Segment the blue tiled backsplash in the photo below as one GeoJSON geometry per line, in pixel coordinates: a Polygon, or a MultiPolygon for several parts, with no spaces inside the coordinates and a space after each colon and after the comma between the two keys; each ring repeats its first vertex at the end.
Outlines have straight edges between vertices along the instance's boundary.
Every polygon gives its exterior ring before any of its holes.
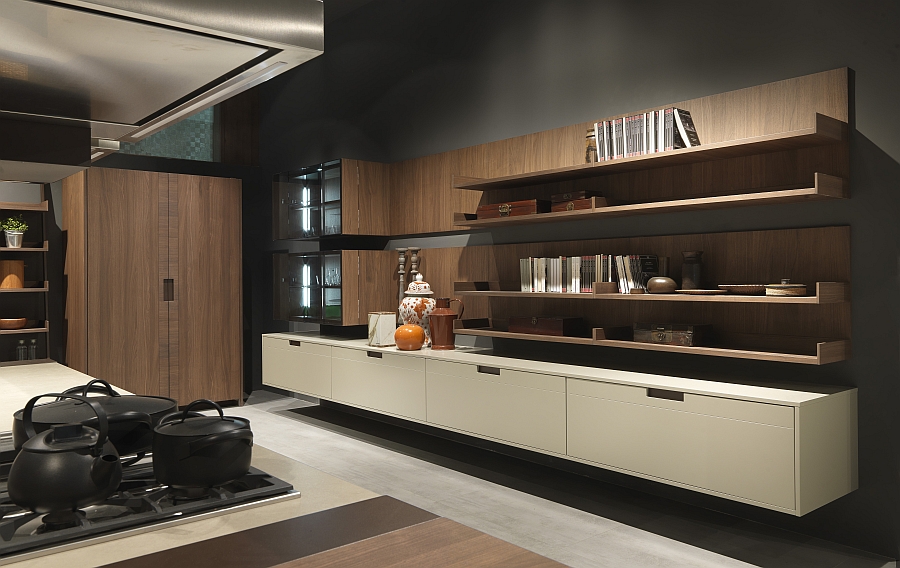
{"type": "Polygon", "coordinates": [[[160,157],[205,161],[214,161],[214,108],[212,107],[182,120],[136,143],[121,143],[120,152],[124,154],[142,155],[160,157]]]}

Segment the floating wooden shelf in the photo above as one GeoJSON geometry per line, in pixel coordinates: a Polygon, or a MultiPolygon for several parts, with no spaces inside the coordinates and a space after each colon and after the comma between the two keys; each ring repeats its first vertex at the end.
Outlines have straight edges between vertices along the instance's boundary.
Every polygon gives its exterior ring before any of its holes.
{"type": "Polygon", "coordinates": [[[475,327],[481,323],[486,323],[486,320],[474,320],[470,322],[458,322],[454,332],[459,335],[482,336],[496,338],[587,345],[710,356],[815,365],[829,364],[849,359],[851,342],[849,340],[815,341],[815,354],[804,354],[729,348],[723,347],[661,345],[624,340],[604,339],[603,328],[594,328],[594,337],[571,337],[516,333],[485,327],[475,327]]]}
{"type": "Polygon", "coordinates": [[[40,203],[30,203],[8,202],[0,202],[0,210],[32,211],[38,211],[45,212],[49,211],[49,202],[45,200],[40,203]]]}
{"type": "Polygon", "coordinates": [[[727,294],[721,295],[657,294],[630,294],[589,292],[579,293],[526,292],[517,291],[454,289],[454,294],[460,295],[488,297],[601,300],[620,301],[659,301],[682,302],[744,303],[783,304],[829,304],[850,301],[850,287],[848,283],[836,282],[818,282],[815,286],[816,292],[815,296],[748,296],[727,294]]]}
{"type": "Polygon", "coordinates": [[[24,247],[26,246],[16,248],[6,247],[0,247],[0,252],[48,252],[48,242],[44,240],[43,246],[39,247],[24,247]]]}
{"type": "Polygon", "coordinates": [[[4,361],[0,362],[0,367],[6,367],[26,365],[34,364],[47,363],[51,362],[54,360],[47,358],[43,359],[28,360],[18,361],[4,361]]]}
{"type": "Polygon", "coordinates": [[[45,281],[42,287],[11,288],[0,288],[0,293],[17,293],[40,292],[47,292],[49,289],[49,283],[45,281]]]}
{"type": "Polygon", "coordinates": [[[810,128],[727,141],[670,151],[596,163],[571,166],[522,174],[490,178],[454,177],[453,187],[459,189],[486,191],[491,190],[507,189],[593,177],[611,174],[708,161],[838,143],[846,140],[848,136],[847,123],[817,113],[815,126],[810,128]]]}
{"type": "Polygon", "coordinates": [[[49,332],[49,328],[46,326],[38,328],[26,328],[10,330],[0,330],[0,335],[28,334],[31,333],[45,333],[49,332]]]}
{"type": "Polygon", "coordinates": [[[685,211],[727,208],[848,198],[847,181],[827,174],[816,173],[813,187],[808,188],[771,190],[740,194],[610,206],[597,206],[587,209],[488,219],[477,219],[475,214],[463,213],[454,213],[453,226],[466,227],[484,227],[531,224],[614,217],[685,211]]]}

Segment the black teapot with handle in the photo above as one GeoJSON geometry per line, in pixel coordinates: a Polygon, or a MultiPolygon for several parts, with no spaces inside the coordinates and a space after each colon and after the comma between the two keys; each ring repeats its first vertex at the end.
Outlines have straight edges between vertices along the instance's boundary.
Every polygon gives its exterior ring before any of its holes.
{"type": "Polygon", "coordinates": [[[28,437],[11,466],[8,478],[8,493],[12,503],[39,513],[47,513],[73,511],[104,500],[117,490],[122,478],[122,466],[116,448],[108,439],[109,426],[106,414],[100,404],[87,397],[70,394],[52,393],[32,398],[23,410],[22,418],[24,431],[28,437]],[[80,401],[92,410],[97,418],[97,429],[78,423],[55,425],[48,430],[37,434],[32,419],[33,411],[37,401],[45,397],[55,397],[80,401]]]}

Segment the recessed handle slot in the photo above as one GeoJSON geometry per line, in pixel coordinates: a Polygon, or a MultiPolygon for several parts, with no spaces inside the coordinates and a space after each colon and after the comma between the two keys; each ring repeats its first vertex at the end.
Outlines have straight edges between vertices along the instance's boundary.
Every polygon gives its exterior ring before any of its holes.
{"type": "Polygon", "coordinates": [[[654,388],[647,388],[647,397],[671,400],[682,402],[684,401],[684,394],[683,392],[654,388]]]}
{"type": "Polygon", "coordinates": [[[477,372],[486,374],[499,375],[501,374],[501,369],[499,368],[487,366],[477,365],[477,372]]]}
{"type": "Polygon", "coordinates": [[[294,340],[290,340],[289,343],[291,346],[295,346],[299,347],[302,345],[301,341],[294,340]]]}
{"type": "Polygon", "coordinates": [[[367,355],[368,357],[381,359],[383,354],[379,352],[369,351],[367,351],[367,355]]]}
{"type": "Polygon", "coordinates": [[[174,301],[174,279],[164,279],[163,282],[164,301],[169,302],[174,301]]]}

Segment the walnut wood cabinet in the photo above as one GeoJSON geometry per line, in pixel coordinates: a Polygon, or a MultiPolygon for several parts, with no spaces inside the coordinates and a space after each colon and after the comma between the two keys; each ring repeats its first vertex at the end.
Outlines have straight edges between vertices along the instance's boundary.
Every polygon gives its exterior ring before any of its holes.
{"type": "Polygon", "coordinates": [[[386,164],[349,159],[341,159],[280,173],[273,177],[273,240],[297,240],[342,235],[390,235],[390,216],[388,184],[388,168],[386,164]]]}
{"type": "Polygon", "coordinates": [[[282,253],[275,254],[273,259],[274,305],[274,318],[280,320],[342,326],[365,325],[369,311],[394,311],[397,307],[397,289],[391,278],[396,271],[396,253],[392,251],[364,250],[340,250],[292,254],[282,253]]]}
{"type": "Polygon", "coordinates": [[[227,401],[242,399],[241,274],[241,180],[100,168],[92,168],[63,180],[64,219],[69,245],[66,256],[67,291],[66,304],[67,334],[67,365],[97,378],[106,379],[135,393],[170,396],[183,405],[199,398],[227,401]]]}

